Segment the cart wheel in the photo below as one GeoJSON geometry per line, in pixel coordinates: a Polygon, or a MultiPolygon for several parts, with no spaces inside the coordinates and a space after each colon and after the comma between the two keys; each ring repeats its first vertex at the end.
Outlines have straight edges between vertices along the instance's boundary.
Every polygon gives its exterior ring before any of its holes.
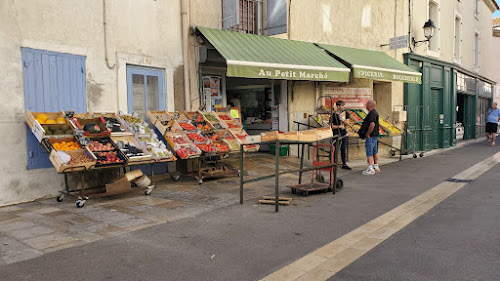
{"type": "Polygon", "coordinates": [[[391,155],[394,156],[396,155],[396,152],[395,151],[391,151],[391,155]]]}
{"type": "Polygon", "coordinates": [[[309,192],[307,191],[303,191],[302,195],[303,197],[307,197],[309,194],[309,192]]]}
{"type": "Polygon", "coordinates": [[[424,152],[421,152],[419,156],[422,157],[424,156],[424,152]]]}
{"type": "Polygon", "coordinates": [[[144,193],[146,194],[144,195],[150,195],[152,193],[152,189],[146,189],[144,193]]]}
{"type": "Polygon", "coordinates": [[[59,196],[56,198],[57,202],[62,202],[63,201],[63,197],[61,196],[59,196]]]}
{"type": "Polygon", "coordinates": [[[200,186],[203,182],[203,179],[199,178],[201,179],[198,179],[198,183],[200,186]]]}
{"type": "Polygon", "coordinates": [[[413,155],[413,158],[417,158],[417,154],[415,152],[413,155]]]}
{"type": "Polygon", "coordinates": [[[337,182],[335,187],[336,189],[336,191],[341,191],[343,188],[343,180],[339,178],[338,177],[337,182]]]}
{"type": "Polygon", "coordinates": [[[294,188],[292,188],[292,194],[296,194],[297,190],[294,188]]]}
{"type": "Polygon", "coordinates": [[[318,175],[316,178],[318,182],[323,183],[325,182],[325,179],[323,175],[318,175]]]}
{"type": "Polygon", "coordinates": [[[179,176],[181,175],[176,175],[172,178],[174,182],[175,182],[179,181],[181,177],[179,176]]]}
{"type": "Polygon", "coordinates": [[[85,203],[84,201],[77,201],[76,204],[77,208],[83,208],[85,203]]]}

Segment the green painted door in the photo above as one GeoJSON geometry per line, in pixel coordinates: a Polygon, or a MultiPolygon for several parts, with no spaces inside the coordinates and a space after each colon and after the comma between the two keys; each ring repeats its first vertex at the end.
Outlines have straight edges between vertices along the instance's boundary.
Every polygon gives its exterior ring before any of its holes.
{"type": "Polygon", "coordinates": [[[431,137],[429,140],[429,147],[430,149],[434,149],[439,147],[439,133],[440,129],[439,116],[441,114],[441,110],[440,101],[441,91],[438,89],[432,89],[431,92],[431,110],[430,114],[431,130],[431,137]]]}

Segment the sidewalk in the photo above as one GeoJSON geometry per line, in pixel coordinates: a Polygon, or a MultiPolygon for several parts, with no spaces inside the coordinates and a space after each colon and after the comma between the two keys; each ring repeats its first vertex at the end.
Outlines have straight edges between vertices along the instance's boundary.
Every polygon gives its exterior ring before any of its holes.
{"type": "MultiPolygon", "coordinates": [[[[142,189],[132,193],[88,201],[82,209],[75,208],[75,201],[69,196],[60,204],[54,199],[47,199],[0,208],[0,242],[3,246],[0,252],[0,266],[37,257],[47,253],[78,246],[159,224],[169,223],[182,219],[192,217],[239,202],[239,181],[236,177],[205,181],[201,186],[192,178],[184,177],[180,182],[174,182],[164,175],[155,176],[157,187],[150,196],[144,196],[142,189]]],[[[269,154],[249,154],[245,162],[246,175],[250,177],[266,174],[274,171],[274,156],[269,154]]],[[[245,184],[245,201],[256,204],[258,198],[264,195],[272,195],[274,190],[274,179],[245,184]]],[[[289,174],[280,177],[280,194],[292,195],[286,186],[298,183],[298,174],[289,174]]],[[[338,176],[343,177],[360,172],[366,168],[366,160],[349,161],[352,171],[340,170],[338,176]]],[[[280,162],[282,169],[298,168],[298,157],[283,157],[280,162]]],[[[456,149],[475,142],[471,141],[461,143],[455,147],[428,152],[426,156],[456,149]]],[[[310,200],[294,195],[292,205],[299,206],[310,200]]],[[[400,157],[381,158],[381,165],[398,161],[400,157]]],[[[231,158],[227,162],[235,167],[239,167],[239,158],[231,158]]],[[[411,154],[403,158],[411,158],[411,154]]]]}

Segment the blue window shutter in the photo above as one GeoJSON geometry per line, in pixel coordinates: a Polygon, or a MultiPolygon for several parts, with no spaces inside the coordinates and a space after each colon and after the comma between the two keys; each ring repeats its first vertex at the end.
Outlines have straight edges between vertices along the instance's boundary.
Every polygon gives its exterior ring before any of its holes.
{"type": "MultiPolygon", "coordinates": [[[[24,88],[25,96],[25,108],[33,112],[57,112],[61,110],[72,110],[76,112],[86,112],[86,88],[85,65],[85,57],[81,56],[66,54],[26,48],[21,48],[23,63],[24,88]]],[[[47,168],[52,166],[47,155],[27,126],[27,129],[28,169],[47,168]]]]}
{"type": "Polygon", "coordinates": [[[266,34],[269,35],[281,34],[287,32],[287,0],[267,0],[267,21],[266,34]]]}
{"type": "Polygon", "coordinates": [[[229,29],[238,25],[240,20],[239,18],[240,10],[239,8],[240,0],[223,0],[222,3],[223,12],[222,19],[222,28],[225,29],[229,29]]]}

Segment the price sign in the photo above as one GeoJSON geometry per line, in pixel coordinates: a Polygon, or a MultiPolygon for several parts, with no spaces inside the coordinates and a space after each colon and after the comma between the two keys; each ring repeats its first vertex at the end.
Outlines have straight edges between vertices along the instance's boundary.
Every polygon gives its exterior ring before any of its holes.
{"type": "Polygon", "coordinates": [[[42,139],[45,132],[45,131],[38,121],[35,120],[34,124],[33,122],[32,132],[38,140],[40,143],[42,139]]]}

